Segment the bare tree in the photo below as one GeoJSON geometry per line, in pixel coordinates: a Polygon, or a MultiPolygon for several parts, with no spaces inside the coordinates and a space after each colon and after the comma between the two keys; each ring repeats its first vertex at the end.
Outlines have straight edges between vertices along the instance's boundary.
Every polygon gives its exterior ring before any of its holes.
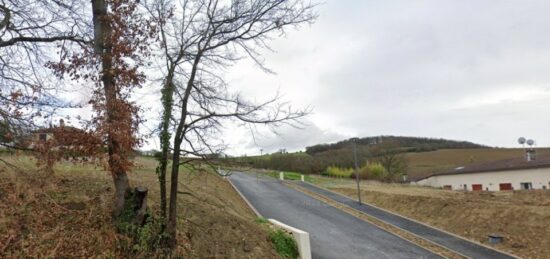
{"type": "Polygon", "coordinates": [[[211,154],[221,153],[225,146],[216,136],[220,135],[222,126],[227,121],[239,121],[245,124],[259,124],[274,127],[284,124],[296,125],[298,119],[307,114],[308,110],[294,110],[288,104],[279,102],[279,95],[261,103],[249,102],[238,93],[233,92],[223,78],[223,69],[234,64],[238,60],[245,57],[252,58],[264,71],[269,71],[263,64],[258,49],[269,49],[269,41],[275,34],[283,35],[285,28],[312,22],[315,18],[314,5],[297,0],[239,0],[228,2],[213,0],[184,0],[178,1],[160,0],[149,6],[150,10],[161,22],[160,34],[165,60],[163,88],[162,95],[164,107],[160,136],[163,152],[159,164],[159,180],[164,191],[170,136],[169,132],[173,131],[173,136],[170,198],[166,231],[170,235],[171,244],[175,245],[177,210],[178,178],[180,165],[190,165],[197,160],[207,161],[211,154]]]}
{"type": "Polygon", "coordinates": [[[69,105],[54,97],[61,88],[44,64],[53,59],[57,45],[86,44],[87,29],[83,20],[86,16],[81,1],[75,0],[62,1],[50,0],[1,0],[0,5],[0,118],[3,135],[0,144],[12,148],[24,148],[26,143],[21,143],[21,136],[31,128],[37,119],[49,119],[55,110],[69,105]]]}
{"type": "Polygon", "coordinates": [[[407,173],[408,166],[408,162],[404,155],[396,151],[389,150],[383,153],[378,159],[379,163],[385,168],[388,174],[389,181],[395,181],[397,176],[398,177],[402,175],[407,173]]]}

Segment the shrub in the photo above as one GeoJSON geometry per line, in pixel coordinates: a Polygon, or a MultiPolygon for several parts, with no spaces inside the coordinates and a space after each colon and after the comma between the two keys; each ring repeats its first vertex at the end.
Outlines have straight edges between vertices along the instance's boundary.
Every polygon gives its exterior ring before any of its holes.
{"type": "Polygon", "coordinates": [[[282,230],[278,229],[270,233],[270,238],[277,252],[281,257],[286,258],[298,258],[299,254],[297,245],[295,241],[292,236],[288,235],[287,233],[282,230]]]}
{"type": "Polygon", "coordinates": [[[333,166],[329,166],[326,170],[326,175],[334,177],[350,177],[352,174],[354,170],[350,168],[342,168],[333,166]]]}
{"type": "MultiPolygon", "coordinates": [[[[388,174],[385,168],[379,163],[375,162],[376,163],[369,163],[365,165],[359,169],[359,175],[360,179],[366,179],[382,181],[387,181],[388,179],[388,174]]],[[[351,178],[355,179],[355,172],[350,175],[351,178]]]]}

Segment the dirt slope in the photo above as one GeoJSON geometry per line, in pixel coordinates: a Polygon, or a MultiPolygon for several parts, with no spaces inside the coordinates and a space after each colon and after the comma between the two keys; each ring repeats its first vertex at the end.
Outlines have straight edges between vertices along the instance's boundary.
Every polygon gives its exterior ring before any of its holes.
{"type": "MultiPolygon", "coordinates": [[[[92,166],[61,164],[57,165],[55,177],[44,178],[42,174],[35,172],[34,161],[27,156],[11,157],[4,156],[1,158],[19,166],[24,169],[17,173],[0,162],[0,258],[36,257],[114,257],[121,258],[128,257],[127,251],[129,242],[128,238],[117,233],[109,217],[113,187],[108,173],[92,166]]],[[[181,214],[178,229],[180,234],[177,253],[186,258],[278,258],[263,228],[255,222],[255,216],[246,206],[226,181],[214,175],[195,175],[183,174],[181,190],[192,195],[180,195],[179,209],[181,214]]],[[[137,158],[138,168],[129,176],[133,185],[144,185],[150,189],[149,201],[153,209],[157,209],[158,188],[154,171],[155,162],[150,159],[137,158]]]]}

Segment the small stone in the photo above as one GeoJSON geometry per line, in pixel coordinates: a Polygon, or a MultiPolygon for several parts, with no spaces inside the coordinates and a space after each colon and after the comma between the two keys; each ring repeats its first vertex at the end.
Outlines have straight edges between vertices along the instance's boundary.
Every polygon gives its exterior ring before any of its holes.
{"type": "Polygon", "coordinates": [[[522,244],[516,243],[514,243],[510,246],[513,248],[526,248],[526,246],[522,244]]]}
{"type": "Polygon", "coordinates": [[[243,240],[243,246],[242,248],[244,252],[248,252],[247,253],[252,251],[252,246],[245,240],[243,240]]]}
{"type": "Polygon", "coordinates": [[[70,210],[82,210],[86,209],[86,204],[83,202],[66,202],[68,203],[64,203],[63,206],[70,210]]]}

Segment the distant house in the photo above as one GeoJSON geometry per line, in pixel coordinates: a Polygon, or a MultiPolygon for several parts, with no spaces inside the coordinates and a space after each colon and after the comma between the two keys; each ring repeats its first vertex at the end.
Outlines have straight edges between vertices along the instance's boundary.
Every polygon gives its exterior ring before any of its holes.
{"type": "Polygon", "coordinates": [[[481,164],[471,165],[459,167],[449,171],[435,174],[416,180],[415,184],[453,190],[478,191],[493,191],[516,190],[543,189],[550,189],[550,157],[541,157],[536,160],[532,154],[527,155],[528,159],[520,158],[510,159],[481,164]]]}
{"type": "Polygon", "coordinates": [[[31,132],[32,134],[31,147],[46,142],[55,140],[55,146],[80,146],[86,143],[100,143],[98,139],[92,136],[84,130],[80,129],[70,126],[65,125],[63,119],[61,119],[58,126],[51,126],[47,128],[39,129],[31,132]]]}

